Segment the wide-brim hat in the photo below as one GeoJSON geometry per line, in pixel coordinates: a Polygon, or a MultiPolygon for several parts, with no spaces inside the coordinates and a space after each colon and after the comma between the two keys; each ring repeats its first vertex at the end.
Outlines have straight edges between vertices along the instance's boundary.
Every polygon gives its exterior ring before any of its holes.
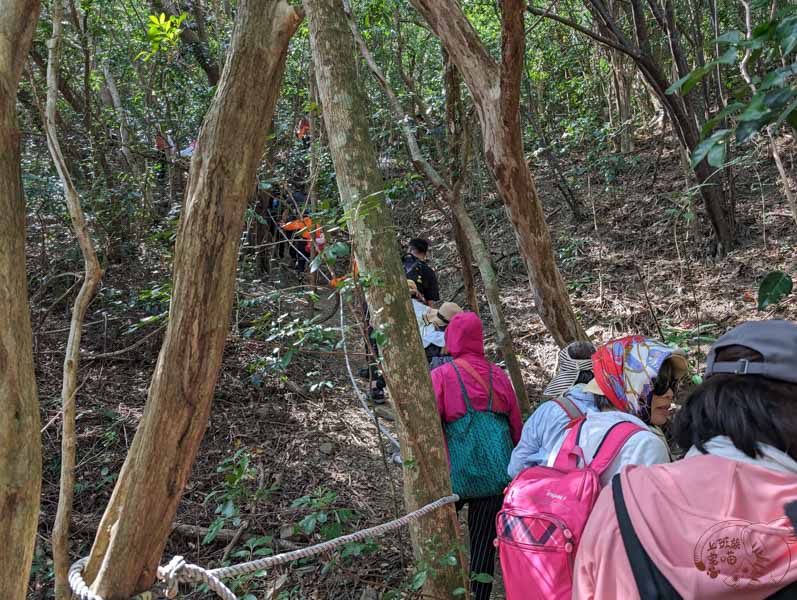
{"type": "Polygon", "coordinates": [[[585,341],[578,341],[570,344],[559,351],[557,360],[556,373],[543,392],[544,396],[558,397],[562,395],[574,386],[581,372],[592,370],[591,356],[596,350],[592,343],[585,341]]]}
{"type": "Polygon", "coordinates": [[[446,328],[453,317],[462,311],[461,307],[455,303],[451,302],[446,302],[441,305],[439,309],[430,309],[424,316],[424,321],[428,324],[432,325],[441,330],[446,328]]]}

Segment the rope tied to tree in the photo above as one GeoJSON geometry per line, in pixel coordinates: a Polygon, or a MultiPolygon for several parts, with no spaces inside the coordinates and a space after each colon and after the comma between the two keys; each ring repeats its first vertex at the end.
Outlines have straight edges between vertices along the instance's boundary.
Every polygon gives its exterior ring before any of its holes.
{"type": "MultiPolygon", "coordinates": [[[[236,577],[269,569],[301,559],[330,552],[343,545],[381,536],[389,532],[400,528],[444,506],[457,502],[460,498],[455,493],[437,500],[399,518],[382,524],[304,548],[235,565],[209,570],[194,564],[187,563],[183,556],[174,556],[168,564],[158,568],[158,579],[165,585],[167,597],[176,598],[180,583],[203,583],[219,597],[225,600],[237,600],[236,595],[220,580],[224,578],[236,577]]],[[[93,593],[83,579],[83,571],[89,559],[85,557],[72,564],[69,573],[69,583],[74,596],[80,600],[105,600],[93,593]]]]}

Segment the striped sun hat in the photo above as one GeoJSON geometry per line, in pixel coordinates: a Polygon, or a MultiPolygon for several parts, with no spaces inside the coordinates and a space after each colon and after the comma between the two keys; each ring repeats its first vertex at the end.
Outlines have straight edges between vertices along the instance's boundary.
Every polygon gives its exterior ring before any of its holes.
{"type": "Polygon", "coordinates": [[[570,344],[559,351],[555,375],[543,392],[543,396],[554,397],[560,397],[572,387],[576,382],[580,373],[584,371],[592,371],[591,357],[596,351],[595,345],[587,341],[578,341],[570,344]]]}

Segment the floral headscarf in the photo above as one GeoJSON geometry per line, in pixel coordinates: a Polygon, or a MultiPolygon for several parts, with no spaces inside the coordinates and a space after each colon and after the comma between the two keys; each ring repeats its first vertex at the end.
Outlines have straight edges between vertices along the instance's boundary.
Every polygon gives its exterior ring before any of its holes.
{"type": "Polygon", "coordinates": [[[665,361],[672,358],[677,376],[681,376],[687,372],[687,362],[681,351],[641,336],[626,336],[609,342],[599,348],[592,358],[595,381],[603,394],[620,410],[633,413],[648,422],[653,392],[653,383],[665,361]]]}

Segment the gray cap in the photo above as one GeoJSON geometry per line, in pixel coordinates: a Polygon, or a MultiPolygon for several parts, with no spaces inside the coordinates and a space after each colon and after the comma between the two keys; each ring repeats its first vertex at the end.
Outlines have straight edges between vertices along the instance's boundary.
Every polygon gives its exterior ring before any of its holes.
{"type": "Polygon", "coordinates": [[[783,320],[748,321],[736,327],[719,338],[712,346],[708,355],[705,378],[716,374],[759,375],[782,381],[797,383],[797,324],[783,320]],[[752,362],[745,359],[729,362],[716,362],[717,351],[723,348],[736,345],[743,346],[759,353],[763,358],[758,362],[752,362]]]}

